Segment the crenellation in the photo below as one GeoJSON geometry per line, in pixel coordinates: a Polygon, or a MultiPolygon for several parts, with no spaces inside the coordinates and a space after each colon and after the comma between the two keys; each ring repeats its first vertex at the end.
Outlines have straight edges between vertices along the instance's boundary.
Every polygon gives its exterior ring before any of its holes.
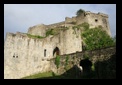
{"type": "Polygon", "coordinates": [[[49,28],[55,28],[60,26],[64,26],[65,22],[63,21],[61,22],[48,25],[46,25],[48,29],[49,28]]]}

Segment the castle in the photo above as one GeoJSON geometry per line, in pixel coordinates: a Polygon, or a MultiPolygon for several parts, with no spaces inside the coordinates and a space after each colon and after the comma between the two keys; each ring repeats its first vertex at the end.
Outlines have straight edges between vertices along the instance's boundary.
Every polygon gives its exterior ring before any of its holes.
{"type": "Polygon", "coordinates": [[[72,18],[67,17],[66,16],[65,21],[62,22],[49,25],[40,24],[29,28],[27,33],[22,33],[18,32],[15,34],[11,33],[7,33],[4,45],[4,78],[7,79],[14,79],[19,78],[40,72],[44,72],[53,71],[56,69],[54,65],[51,65],[50,60],[51,58],[55,58],[57,54],[58,55],[62,55],[67,54],[74,53],[78,51],[82,51],[82,45],[81,30],[75,29],[75,31],[74,33],[74,29],[72,29],[73,26],[81,24],[85,22],[89,23],[90,27],[91,28],[95,27],[102,26],[105,31],[111,36],[109,24],[108,19],[108,15],[101,13],[93,13],[89,11],[87,11],[85,12],[79,16],[72,17],[72,18]]]}

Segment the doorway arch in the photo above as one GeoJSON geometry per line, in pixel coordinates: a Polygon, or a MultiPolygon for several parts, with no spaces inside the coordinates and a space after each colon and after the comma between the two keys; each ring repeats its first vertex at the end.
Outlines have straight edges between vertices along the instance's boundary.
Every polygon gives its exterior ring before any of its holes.
{"type": "Polygon", "coordinates": [[[92,62],[87,58],[88,59],[84,59],[80,61],[80,66],[82,66],[83,70],[83,72],[88,73],[90,73],[92,64],[92,62]]]}
{"type": "Polygon", "coordinates": [[[60,51],[58,47],[56,47],[53,51],[53,56],[56,57],[56,55],[60,55],[60,51]]]}

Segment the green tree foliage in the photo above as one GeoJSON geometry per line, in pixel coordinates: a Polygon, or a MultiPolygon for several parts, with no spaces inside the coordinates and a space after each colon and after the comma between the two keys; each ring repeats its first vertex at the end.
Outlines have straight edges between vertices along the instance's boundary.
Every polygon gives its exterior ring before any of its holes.
{"type": "Polygon", "coordinates": [[[55,29],[48,29],[46,32],[46,37],[50,35],[54,35],[54,31],[53,30],[55,29]]]}
{"type": "Polygon", "coordinates": [[[114,44],[115,44],[113,40],[106,32],[107,31],[103,31],[102,29],[96,27],[96,28],[89,29],[83,32],[81,35],[85,43],[85,50],[91,50],[103,48],[107,47],[114,46],[114,44]]]}
{"type": "Polygon", "coordinates": [[[78,16],[85,12],[83,9],[79,9],[76,13],[77,17],[78,16]]]}
{"type": "Polygon", "coordinates": [[[86,22],[85,22],[80,25],[83,27],[84,27],[84,31],[88,30],[89,28],[89,24],[86,22]]]}

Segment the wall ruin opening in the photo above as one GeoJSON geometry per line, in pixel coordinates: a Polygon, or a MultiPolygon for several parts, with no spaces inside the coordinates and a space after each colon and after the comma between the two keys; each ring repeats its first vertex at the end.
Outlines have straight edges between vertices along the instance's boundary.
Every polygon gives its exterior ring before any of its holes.
{"type": "Polygon", "coordinates": [[[56,56],[56,55],[60,55],[60,51],[58,47],[56,47],[53,51],[53,56],[57,57],[56,56]]]}

